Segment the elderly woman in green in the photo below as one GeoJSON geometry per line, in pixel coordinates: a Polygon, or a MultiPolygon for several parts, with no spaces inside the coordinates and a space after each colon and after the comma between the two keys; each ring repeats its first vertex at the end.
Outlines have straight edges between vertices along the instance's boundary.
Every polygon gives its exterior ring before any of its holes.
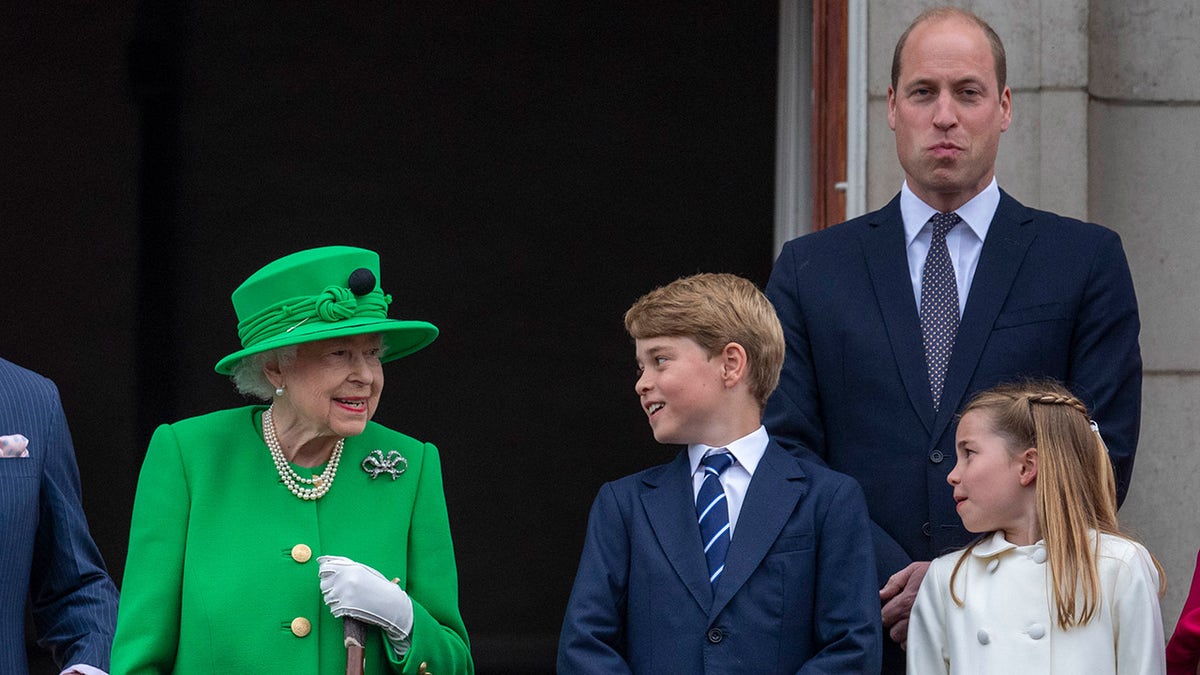
{"type": "Polygon", "coordinates": [[[435,673],[442,675],[474,672],[466,632],[458,609],[456,569],[436,448],[372,422],[384,384],[382,363],[410,354],[433,342],[438,330],[428,322],[387,319],[388,296],[379,287],[379,256],[362,248],[324,247],[289,255],[258,270],[232,294],[242,349],[217,362],[216,372],[231,375],[239,390],[270,402],[208,414],[159,427],[151,440],[138,483],[112,661],[113,675],[140,673],[286,673],[322,675],[344,671],[343,617],[353,617],[369,624],[365,645],[367,673],[435,673]]]}

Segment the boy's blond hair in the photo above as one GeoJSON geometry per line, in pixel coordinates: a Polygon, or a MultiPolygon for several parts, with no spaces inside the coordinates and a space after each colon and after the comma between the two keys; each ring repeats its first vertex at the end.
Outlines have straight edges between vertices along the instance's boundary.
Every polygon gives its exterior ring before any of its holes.
{"type": "MultiPolygon", "coordinates": [[[[1015,454],[1032,447],[1038,450],[1038,474],[1036,480],[1037,520],[1045,541],[1057,622],[1062,629],[1087,624],[1099,610],[1102,592],[1097,565],[1100,539],[1090,531],[1128,538],[1120,529],[1117,519],[1117,502],[1113,468],[1105,445],[1084,404],[1055,380],[1031,380],[994,387],[975,396],[962,413],[979,412],[987,415],[990,429],[1005,440],[1009,450],[1015,454]]],[[[954,588],[954,578],[978,540],[964,551],[951,574],[951,594],[956,604],[963,605],[954,588]]],[[[1165,577],[1160,564],[1151,556],[1160,578],[1160,596],[1165,590],[1165,577]]]]}
{"type": "Polygon", "coordinates": [[[704,273],[681,278],[646,294],[636,301],[624,315],[626,331],[635,339],[647,339],[657,337],[685,337],[694,340],[711,356],[716,356],[730,343],[737,343],[745,349],[748,360],[747,382],[761,409],[777,385],[784,359],[784,337],[780,323],[773,307],[765,296],[752,282],[736,275],[704,273]]]}

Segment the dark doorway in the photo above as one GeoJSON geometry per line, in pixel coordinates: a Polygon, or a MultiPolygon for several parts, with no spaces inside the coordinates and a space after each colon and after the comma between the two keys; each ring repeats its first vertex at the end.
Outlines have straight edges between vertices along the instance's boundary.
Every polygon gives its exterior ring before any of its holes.
{"type": "Polygon", "coordinates": [[[620,317],[637,296],[678,276],[703,271],[735,272],[764,285],[772,262],[777,3],[387,2],[345,3],[133,3],[99,17],[63,11],[36,18],[6,8],[7,23],[36,32],[25,44],[21,92],[43,115],[22,115],[13,136],[30,163],[6,162],[5,176],[25,187],[4,217],[6,230],[29,227],[17,240],[27,262],[7,281],[10,315],[25,319],[39,340],[7,335],[0,353],[58,381],[76,440],[89,518],[116,580],[120,580],[135,480],[151,425],[243,402],[211,365],[237,345],[229,292],[258,265],[294,250],[339,242],[379,250],[393,315],[431,320],[443,333],[429,350],[391,365],[378,421],[440,446],[459,566],[462,607],[480,673],[552,672],[558,627],[577,563],[589,504],[602,482],[668,459],[676,449],[656,446],[635,403],[632,350],[620,317]]]}

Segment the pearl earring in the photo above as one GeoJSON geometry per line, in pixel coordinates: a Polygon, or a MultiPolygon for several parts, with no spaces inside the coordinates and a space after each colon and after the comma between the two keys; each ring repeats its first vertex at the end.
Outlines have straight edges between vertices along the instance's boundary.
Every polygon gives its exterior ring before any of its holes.
{"type": "Polygon", "coordinates": [[[284,386],[280,386],[275,389],[275,396],[278,397],[282,397],[284,394],[284,386]]]}

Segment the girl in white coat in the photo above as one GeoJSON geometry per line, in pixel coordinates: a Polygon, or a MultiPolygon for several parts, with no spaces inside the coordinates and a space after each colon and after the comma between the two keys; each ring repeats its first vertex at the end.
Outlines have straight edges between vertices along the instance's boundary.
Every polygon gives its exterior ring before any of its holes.
{"type": "Polygon", "coordinates": [[[1097,675],[1155,675],[1165,673],[1163,628],[1158,600],[1164,589],[1162,568],[1144,547],[1121,534],[1118,526],[1113,471],[1104,445],[1083,404],[1055,381],[1041,381],[1000,386],[977,395],[961,414],[956,437],[957,463],[948,477],[965,528],[983,535],[964,550],[941,556],[931,563],[912,610],[907,641],[907,668],[909,675],[952,674],[964,675],[1070,673],[1097,675]]]}

